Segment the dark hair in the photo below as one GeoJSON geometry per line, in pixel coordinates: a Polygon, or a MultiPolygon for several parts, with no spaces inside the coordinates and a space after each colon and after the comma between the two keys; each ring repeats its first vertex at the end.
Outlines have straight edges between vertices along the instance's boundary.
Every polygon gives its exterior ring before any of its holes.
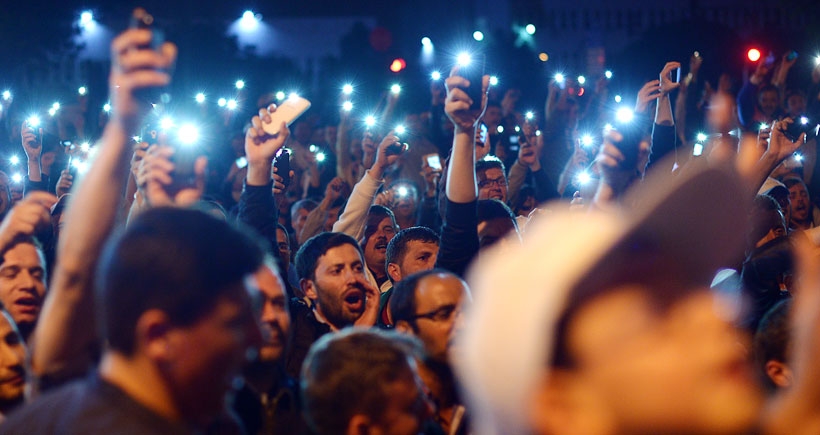
{"type": "Polygon", "coordinates": [[[140,316],[150,308],[165,311],[173,325],[184,326],[193,324],[212,309],[219,298],[225,295],[262,264],[265,251],[252,237],[227,223],[200,211],[174,208],[155,208],[145,212],[132,222],[127,229],[111,238],[101,256],[98,268],[96,293],[99,310],[101,333],[111,348],[129,355],[133,353],[135,344],[135,326],[140,316]]]}
{"type": "Polygon", "coordinates": [[[318,435],[345,433],[350,420],[355,414],[364,414],[376,421],[381,420],[391,396],[389,389],[392,383],[404,377],[413,375],[414,367],[408,349],[420,347],[404,343],[417,341],[409,335],[386,331],[349,328],[338,333],[324,335],[310,349],[302,367],[301,391],[304,401],[303,414],[308,425],[318,435]]]}
{"type": "Polygon", "coordinates": [[[362,245],[366,244],[370,237],[378,231],[379,223],[386,218],[389,218],[395,228],[396,224],[394,213],[387,207],[380,205],[371,205],[367,215],[363,232],[363,241],[362,245]]]}
{"type": "Polygon", "coordinates": [[[792,186],[800,184],[807,190],[808,190],[808,188],[806,184],[801,178],[792,176],[783,180],[783,184],[785,185],[787,189],[790,189],[792,186]]]}
{"type": "Polygon", "coordinates": [[[775,92],[779,93],[779,91],[777,87],[771,84],[769,84],[764,86],[759,89],[757,94],[758,96],[766,92],[775,92]]]}
{"type": "Polygon", "coordinates": [[[336,247],[347,244],[354,246],[362,257],[364,257],[361,247],[355,239],[347,234],[335,232],[324,232],[310,238],[299,248],[295,258],[295,263],[297,274],[300,279],[315,280],[315,269],[319,259],[329,250],[336,247]]]}
{"type": "Polygon", "coordinates": [[[476,175],[483,174],[486,170],[494,168],[498,168],[504,173],[506,178],[506,171],[504,163],[500,160],[496,158],[492,157],[486,157],[482,159],[475,162],[475,171],[476,175]]]}
{"type": "Polygon", "coordinates": [[[754,336],[753,347],[756,364],[761,371],[766,385],[772,389],[777,388],[766,373],[766,363],[773,360],[783,362],[787,362],[791,343],[791,327],[789,319],[792,303],[790,298],[776,303],[762,318],[754,336]]]}
{"type": "Polygon", "coordinates": [[[404,257],[407,253],[408,246],[411,241],[419,241],[425,243],[435,243],[437,246],[440,242],[439,237],[432,229],[422,226],[415,226],[399,231],[391,240],[388,244],[386,250],[386,264],[394,263],[397,264],[403,261],[404,257]]]}
{"type": "Polygon", "coordinates": [[[318,206],[317,202],[310,199],[303,199],[298,201],[297,201],[291,205],[290,212],[291,217],[297,210],[304,209],[309,212],[314,210],[318,206]]]}
{"type": "Polygon", "coordinates": [[[748,242],[750,247],[752,247],[771,230],[778,227],[782,227],[785,233],[786,224],[780,206],[776,200],[770,196],[766,195],[757,195],[754,200],[750,213],[750,221],[751,225],[748,242]]]}
{"type": "Polygon", "coordinates": [[[430,270],[422,271],[413,274],[403,279],[394,285],[389,301],[388,307],[395,326],[400,321],[405,321],[409,323],[414,332],[417,330],[415,319],[417,306],[416,295],[416,290],[418,286],[423,279],[433,275],[442,274],[452,275],[452,273],[443,269],[435,268],[430,270]]]}
{"type": "Polygon", "coordinates": [[[478,222],[482,222],[498,218],[503,218],[513,220],[517,229],[517,224],[514,213],[512,211],[506,204],[496,199],[487,199],[485,200],[479,200],[477,204],[477,212],[478,222]]]}

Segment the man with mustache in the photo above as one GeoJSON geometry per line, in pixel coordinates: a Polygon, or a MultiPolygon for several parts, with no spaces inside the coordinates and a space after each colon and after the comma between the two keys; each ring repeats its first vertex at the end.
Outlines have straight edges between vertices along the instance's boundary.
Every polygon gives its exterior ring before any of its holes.
{"type": "Polygon", "coordinates": [[[296,301],[291,305],[292,335],[291,346],[286,357],[286,369],[289,375],[298,377],[304,360],[311,345],[324,334],[338,331],[348,326],[359,326],[370,327],[375,324],[378,312],[379,296],[378,289],[366,278],[364,254],[358,243],[351,236],[341,233],[322,233],[306,241],[299,250],[296,256],[296,266],[301,288],[311,305],[296,301]]]}
{"type": "Polygon", "coordinates": [[[2,421],[9,412],[24,402],[25,397],[24,393],[27,379],[27,373],[25,364],[27,353],[21,336],[7,311],[0,309],[0,421],[2,421]]]}
{"type": "Polygon", "coordinates": [[[364,254],[366,265],[376,282],[382,292],[386,291],[391,285],[386,272],[386,253],[388,244],[396,234],[399,229],[392,211],[386,207],[379,205],[372,205],[370,208],[364,230],[364,238],[359,242],[364,249],[364,254]]]}

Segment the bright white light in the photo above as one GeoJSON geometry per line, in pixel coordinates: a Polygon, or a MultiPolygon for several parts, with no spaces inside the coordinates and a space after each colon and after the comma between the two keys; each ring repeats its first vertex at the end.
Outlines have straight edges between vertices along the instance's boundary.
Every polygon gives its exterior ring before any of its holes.
{"type": "Polygon", "coordinates": [[[226,106],[228,110],[234,110],[237,108],[238,104],[236,100],[235,99],[231,99],[227,101],[226,106]]]}
{"type": "Polygon", "coordinates": [[[820,55],[819,55],[817,56],[816,56],[814,60],[815,60],[815,66],[820,66],[820,55]]]}
{"type": "Polygon", "coordinates": [[[593,137],[588,134],[586,134],[581,137],[580,141],[582,146],[585,147],[589,147],[593,145],[594,141],[593,137]]]}
{"type": "Polygon", "coordinates": [[[563,74],[561,73],[556,73],[554,76],[554,78],[555,82],[560,84],[564,82],[565,78],[563,74]]]}
{"type": "Polygon", "coordinates": [[[14,155],[10,157],[9,161],[11,165],[16,165],[20,163],[20,160],[18,156],[16,155],[14,155]]]}
{"type": "Polygon", "coordinates": [[[431,74],[431,79],[435,81],[440,80],[441,78],[441,73],[438,71],[433,71],[431,74]]]}
{"type": "Polygon", "coordinates": [[[515,132],[520,132],[520,126],[515,126],[515,132]]]}
{"type": "Polygon", "coordinates": [[[768,128],[769,127],[767,123],[763,122],[761,122],[758,128],[759,131],[761,131],[768,128]]]}
{"type": "Polygon", "coordinates": [[[634,118],[634,113],[631,109],[624,107],[620,107],[616,112],[616,119],[621,123],[627,123],[631,122],[634,118]]]}
{"type": "Polygon", "coordinates": [[[527,120],[532,120],[534,117],[534,113],[531,111],[527,111],[529,112],[526,112],[525,116],[527,120]]]}
{"type": "Polygon", "coordinates": [[[140,136],[133,136],[132,139],[133,141],[138,143],[142,141],[140,136]]]}
{"type": "Polygon", "coordinates": [[[84,161],[82,161],[78,159],[73,159],[72,162],[72,166],[76,168],[79,173],[85,173],[88,169],[88,163],[84,161]]]}
{"type": "Polygon", "coordinates": [[[219,98],[217,102],[218,106],[221,107],[225,107],[227,103],[227,100],[224,98],[219,98]]]}
{"type": "Polygon", "coordinates": [[[343,84],[342,90],[343,94],[348,95],[352,94],[354,89],[352,84],[345,84],[344,86],[343,84]]]}
{"type": "Polygon", "coordinates": [[[484,36],[483,32],[479,31],[475,31],[473,34],[473,38],[477,41],[483,41],[484,37],[484,36]]]}
{"type": "Polygon", "coordinates": [[[365,125],[368,127],[372,127],[376,124],[376,120],[374,116],[373,115],[369,115],[365,117],[365,125]]]}
{"type": "Polygon", "coordinates": [[[315,144],[310,144],[309,147],[309,151],[312,153],[316,153],[319,149],[315,144]]]}
{"type": "Polygon", "coordinates": [[[84,86],[82,86],[78,88],[78,94],[82,96],[86,95],[87,93],[87,88],[84,86]]]}
{"type": "Polygon", "coordinates": [[[85,28],[89,28],[93,26],[94,24],[94,20],[93,13],[90,11],[83,11],[80,15],[80,19],[79,23],[81,27],[85,28]]]}
{"type": "Polygon", "coordinates": [[[491,76],[489,82],[490,85],[493,86],[497,86],[499,82],[499,80],[497,76],[491,76]]]}
{"type": "Polygon", "coordinates": [[[243,13],[239,23],[241,29],[249,32],[257,29],[259,25],[259,21],[257,17],[252,11],[248,10],[243,13]]]}
{"type": "Polygon", "coordinates": [[[110,103],[107,103],[103,105],[103,111],[107,113],[111,111],[111,107],[110,103]]]}
{"type": "Polygon", "coordinates": [[[606,123],[603,128],[604,132],[608,132],[613,129],[613,128],[612,124],[606,123]]]}
{"type": "Polygon", "coordinates": [[[527,24],[525,27],[525,29],[526,33],[530,35],[534,35],[536,31],[536,27],[532,24],[527,24]]]}
{"type": "Polygon", "coordinates": [[[197,93],[195,97],[195,101],[200,104],[204,103],[206,99],[206,97],[204,93],[200,92],[201,93],[197,93]]]}
{"type": "Polygon", "coordinates": [[[90,144],[87,142],[83,142],[80,146],[82,152],[87,153],[89,152],[90,148],[90,144]]]}
{"type": "Polygon", "coordinates": [[[51,108],[48,110],[48,114],[53,117],[54,116],[56,115],[57,111],[57,109],[51,108]]]}
{"type": "Polygon", "coordinates": [[[707,140],[708,138],[708,137],[705,133],[699,132],[696,136],[696,140],[699,142],[703,142],[707,140]]]}
{"type": "Polygon", "coordinates": [[[402,134],[406,133],[406,129],[403,125],[399,125],[395,127],[394,132],[397,134],[402,134]]]}
{"type": "Polygon", "coordinates": [[[800,154],[798,153],[794,153],[793,156],[794,160],[798,162],[802,162],[804,157],[800,154]]]}
{"type": "Polygon", "coordinates": [[[19,173],[14,173],[11,178],[14,183],[19,183],[23,181],[23,176],[19,173]]]}
{"type": "Polygon", "coordinates": [[[605,76],[607,79],[611,79],[613,75],[612,71],[608,70],[606,71],[605,72],[605,76]]]}
{"type": "Polygon", "coordinates": [[[809,121],[808,117],[802,116],[800,118],[800,123],[803,125],[807,125],[809,121]]]}
{"type": "Polygon", "coordinates": [[[397,192],[398,196],[403,197],[407,196],[409,193],[409,189],[405,186],[400,186],[397,188],[397,192]]]}
{"type": "Polygon", "coordinates": [[[702,146],[704,145],[700,143],[696,143],[693,148],[693,154],[694,156],[698,156],[702,155],[704,147],[702,146]]]}
{"type": "Polygon", "coordinates": [[[293,91],[289,94],[288,95],[288,99],[296,99],[300,97],[298,93],[294,91],[293,91]]]}
{"type": "Polygon", "coordinates": [[[3,101],[4,100],[8,101],[7,100],[11,99],[11,92],[8,90],[4,90],[2,94],[3,101]]]}
{"type": "Polygon", "coordinates": [[[52,108],[55,110],[59,110],[60,108],[61,107],[59,102],[55,102],[52,104],[52,108]]]}
{"type": "Polygon", "coordinates": [[[160,126],[162,130],[167,130],[171,129],[174,125],[173,119],[169,117],[163,117],[160,122],[160,126]]]}
{"type": "Polygon", "coordinates": [[[457,55],[457,64],[462,67],[464,67],[468,66],[471,62],[471,57],[469,53],[463,52],[457,55]]]}
{"type": "Polygon", "coordinates": [[[424,37],[421,39],[421,43],[423,47],[430,47],[432,46],[432,42],[430,38],[428,37],[424,37]]]}
{"type": "Polygon", "coordinates": [[[535,135],[537,136],[541,136],[541,130],[536,130],[535,135]]]}
{"type": "Polygon", "coordinates": [[[393,84],[390,89],[393,94],[399,94],[401,91],[401,86],[397,84],[393,84]]]}
{"type": "Polygon", "coordinates": [[[621,95],[615,95],[614,100],[616,103],[620,103],[622,100],[622,99],[621,95]]]}
{"type": "Polygon", "coordinates": [[[32,115],[34,116],[30,116],[27,120],[27,124],[29,127],[36,128],[40,126],[41,125],[41,121],[39,117],[40,116],[32,115]]]}
{"type": "Polygon", "coordinates": [[[500,125],[499,125],[496,130],[497,130],[497,134],[498,132],[499,134],[504,132],[504,127],[500,125]]]}
{"type": "Polygon", "coordinates": [[[577,79],[578,84],[583,85],[585,84],[586,80],[587,79],[583,76],[578,76],[577,79]]]}
{"type": "Polygon", "coordinates": [[[577,183],[582,186],[587,184],[591,181],[592,177],[591,176],[588,172],[584,171],[579,173],[576,177],[577,183]]]}
{"type": "Polygon", "coordinates": [[[320,162],[324,162],[326,158],[326,156],[324,152],[317,152],[315,158],[316,156],[316,161],[322,163],[320,162]]]}
{"type": "Polygon", "coordinates": [[[286,95],[283,91],[277,91],[275,95],[275,98],[279,101],[281,101],[285,99],[286,95]]]}
{"type": "Polygon", "coordinates": [[[235,87],[240,90],[244,88],[245,86],[245,81],[240,79],[235,82],[235,87]]]}
{"type": "Polygon", "coordinates": [[[178,138],[180,142],[184,145],[191,145],[196,143],[199,139],[199,130],[195,125],[191,124],[183,124],[178,131],[178,138]]]}
{"type": "Polygon", "coordinates": [[[353,108],[353,103],[350,101],[345,101],[342,105],[343,110],[347,112],[350,112],[353,108]]]}

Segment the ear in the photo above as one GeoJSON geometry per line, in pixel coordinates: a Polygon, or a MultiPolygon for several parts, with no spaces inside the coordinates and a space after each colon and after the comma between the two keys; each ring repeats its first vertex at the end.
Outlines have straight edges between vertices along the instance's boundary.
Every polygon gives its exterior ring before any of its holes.
{"type": "Polygon", "coordinates": [[[535,433],[571,433],[598,434],[613,433],[614,427],[613,423],[605,409],[600,407],[600,401],[596,400],[594,392],[580,375],[567,370],[558,370],[554,369],[544,372],[530,403],[529,418],[535,433]]]}
{"type": "Polygon", "coordinates": [[[402,275],[400,269],[398,265],[394,263],[387,263],[387,273],[393,282],[395,283],[402,280],[402,275]]]}
{"type": "Polygon", "coordinates": [[[155,309],[145,311],[138,319],[135,328],[135,348],[139,350],[154,361],[165,361],[169,360],[172,353],[170,336],[169,334],[172,328],[170,320],[165,312],[155,309]]]}
{"type": "Polygon", "coordinates": [[[413,333],[413,329],[409,323],[409,322],[402,320],[395,324],[395,330],[399,332],[408,334],[412,335],[413,333]]]}
{"type": "Polygon", "coordinates": [[[766,374],[775,385],[780,388],[789,388],[793,383],[793,374],[788,365],[780,361],[774,360],[770,360],[766,362],[765,367],[766,374]]]}
{"type": "Polygon", "coordinates": [[[372,430],[370,418],[364,415],[360,414],[354,414],[349,421],[346,433],[346,435],[365,435],[370,434],[372,430]]]}
{"type": "Polygon", "coordinates": [[[300,287],[305,296],[310,299],[314,301],[319,298],[316,292],[315,287],[312,280],[305,278],[300,280],[300,287]]]}

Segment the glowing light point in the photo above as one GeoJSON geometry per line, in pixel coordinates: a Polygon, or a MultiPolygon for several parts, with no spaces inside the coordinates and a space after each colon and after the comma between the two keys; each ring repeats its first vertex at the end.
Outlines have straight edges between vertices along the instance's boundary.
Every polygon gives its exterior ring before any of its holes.
{"type": "Polygon", "coordinates": [[[526,112],[525,116],[527,120],[532,120],[534,117],[534,113],[531,111],[527,111],[529,112],[526,112]]]}
{"type": "Polygon", "coordinates": [[[631,109],[624,107],[617,109],[616,115],[616,119],[621,123],[627,123],[631,122],[634,118],[634,113],[631,109]]]}
{"type": "Polygon", "coordinates": [[[747,56],[749,60],[753,62],[757,62],[761,57],[761,53],[758,49],[754,48],[752,48],[747,52],[747,56]]]}
{"type": "Polygon", "coordinates": [[[461,52],[463,53],[458,54],[457,59],[457,64],[462,67],[464,67],[468,66],[471,62],[471,57],[469,53],[461,52]]]}
{"type": "Polygon", "coordinates": [[[11,178],[14,183],[21,183],[23,180],[23,176],[19,173],[14,173],[11,178]]]}
{"type": "Polygon", "coordinates": [[[428,47],[432,46],[432,42],[430,38],[428,37],[423,37],[421,40],[421,42],[422,46],[427,47],[428,47]]]}
{"type": "Polygon", "coordinates": [[[794,160],[798,162],[802,162],[803,161],[803,157],[801,154],[797,153],[796,152],[793,156],[794,160]]]}
{"type": "Polygon", "coordinates": [[[577,175],[576,179],[579,185],[585,185],[591,181],[592,179],[591,175],[588,172],[584,171],[585,172],[581,172],[577,175]]]}
{"type": "Polygon", "coordinates": [[[277,91],[275,95],[275,98],[279,101],[281,101],[285,99],[286,95],[283,91],[277,91]]]}
{"type": "Polygon", "coordinates": [[[166,130],[171,129],[174,125],[173,119],[169,117],[165,117],[161,119],[160,124],[161,129],[166,130]]]}
{"type": "Polygon", "coordinates": [[[409,193],[409,189],[405,186],[400,186],[397,188],[397,192],[398,196],[404,197],[408,195],[409,193]]]}
{"type": "Polygon", "coordinates": [[[7,100],[11,99],[11,92],[8,90],[4,90],[2,93],[2,98],[7,101],[7,100]]]}
{"type": "Polygon", "coordinates": [[[397,84],[393,84],[390,89],[390,91],[394,94],[399,94],[401,91],[401,86],[397,84]]]}
{"type": "Polygon", "coordinates": [[[84,86],[82,86],[78,88],[78,94],[82,96],[86,95],[87,93],[87,88],[84,86]]]}
{"type": "Polygon", "coordinates": [[[588,134],[586,134],[581,137],[580,141],[582,146],[587,147],[589,147],[593,145],[594,141],[592,136],[588,134]]]}
{"type": "Polygon", "coordinates": [[[536,31],[536,29],[535,25],[531,24],[527,24],[525,27],[525,29],[526,33],[530,35],[534,35],[536,31]]]}
{"type": "Polygon", "coordinates": [[[315,158],[316,156],[316,161],[322,163],[320,162],[324,162],[326,160],[326,156],[324,152],[317,152],[315,158]]]}
{"type": "Polygon", "coordinates": [[[90,151],[90,143],[87,142],[83,142],[80,147],[82,152],[87,153],[90,151]]]}
{"type": "Polygon", "coordinates": [[[195,101],[200,104],[204,103],[206,98],[205,94],[200,92],[201,93],[197,93],[195,97],[195,101]]]}
{"type": "Polygon", "coordinates": [[[611,79],[613,75],[612,71],[608,70],[603,74],[605,74],[605,78],[610,79],[611,79]]]}
{"type": "Polygon", "coordinates": [[[52,109],[57,110],[59,110],[61,106],[59,102],[54,102],[52,105],[52,109]]]}
{"type": "Polygon", "coordinates": [[[245,86],[245,81],[240,79],[235,82],[235,87],[240,90],[244,88],[245,86]]]}
{"type": "Polygon", "coordinates": [[[497,76],[491,76],[489,82],[490,85],[492,86],[496,86],[499,84],[499,80],[497,76]]]}
{"type": "Polygon", "coordinates": [[[343,110],[347,112],[350,112],[353,108],[353,103],[350,101],[345,101],[342,105],[343,110]]]}
{"type": "Polygon", "coordinates": [[[217,102],[217,105],[220,107],[225,107],[227,103],[227,100],[224,98],[219,98],[217,102]]]}
{"type": "Polygon", "coordinates": [[[367,127],[371,127],[375,126],[376,122],[376,118],[373,115],[369,115],[365,117],[365,124],[367,127]]]}
{"type": "Polygon", "coordinates": [[[578,84],[583,85],[585,84],[586,80],[587,79],[583,76],[578,76],[577,79],[578,84]]]}
{"type": "Polygon", "coordinates": [[[259,25],[259,20],[262,15],[258,16],[252,11],[246,10],[243,14],[239,22],[241,28],[246,31],[252,31],[256,29],[259,25]]]}
{"type": "Polygon", "coordinates": [[[484,37],[484,36],[483,32],[479,31],[475,31],[473,34],[473,36],[474,40],[479,41],[483,41],[484,37]]]}
{"type": "Polygon", "coordinates": [[[504,127],[500,125],[499,125],[496,130],[497,130],[497,134],[498,132],[499,134],[504,132],[504,127]]]}
{"type": "Polygon", "coordinates": [[[622,100],[622,99],[621,95],[615,95],[614,100],[616,103],[620,103],[622,100]]]}
{"type": "Polygon", "coordinates": [[[191,145],[196,143],[199,139],[199,130],[195,125],[191,124],[183,124],[178,131],[178,138],[180,142],[185,145],[191,145]]]}
{"type": "Polygon", "coordinates": [[[394,132],[397,134],[404,134],[406,133],[406,129],[403,125],[399,125],[395,127],[394,132]]]}
{"type": "Polygon", "coordinates": [[[438,71],[433,71],[431,74],[431,79],[435,81],[440,80],[441,78],[441,73],[438,71]]]}
{"type": "Polygon", "coordinates": [[[556,73],[554,76],[554,78],[555,82],[560,84],[564,82],[565,78],[563,74],[561,73],[556,73]]]}
{"type": "Polygon", "coordinates": [[[697,141],[699,142],[703,142],[707,140],[708,136],[704,133],[700,132],[701,133],[697,133],[696,138],[697,141]]]}
{"type": "Polygon", "coordinates": [[[18,156],[16,155],[14,155],[10,157],[9,161],[11,165],[16,165],[20,163],[20,160],[18,156]]]}
{"type": "Polygon", "coordinates": [[[226,106],[228,110],[234,110],[237,108],[238,104],[236,100],[235,99],[231,99],[227,101],[226,106]]]}
{"type": "Polygon", "coordinates": [[[354,89],[352,85],[350,84],[345,84],[344,86],[343,84],[342,90],[343,94],[348,95],[352,94],[354,89]]]}
{"type": "Polygon", "coordinates": [[[704,145],[700,143],[696,143],[693,148],[693,154],[694,156],[698,156],[702,155],[704,147],[702,146],[704,145]]]}

